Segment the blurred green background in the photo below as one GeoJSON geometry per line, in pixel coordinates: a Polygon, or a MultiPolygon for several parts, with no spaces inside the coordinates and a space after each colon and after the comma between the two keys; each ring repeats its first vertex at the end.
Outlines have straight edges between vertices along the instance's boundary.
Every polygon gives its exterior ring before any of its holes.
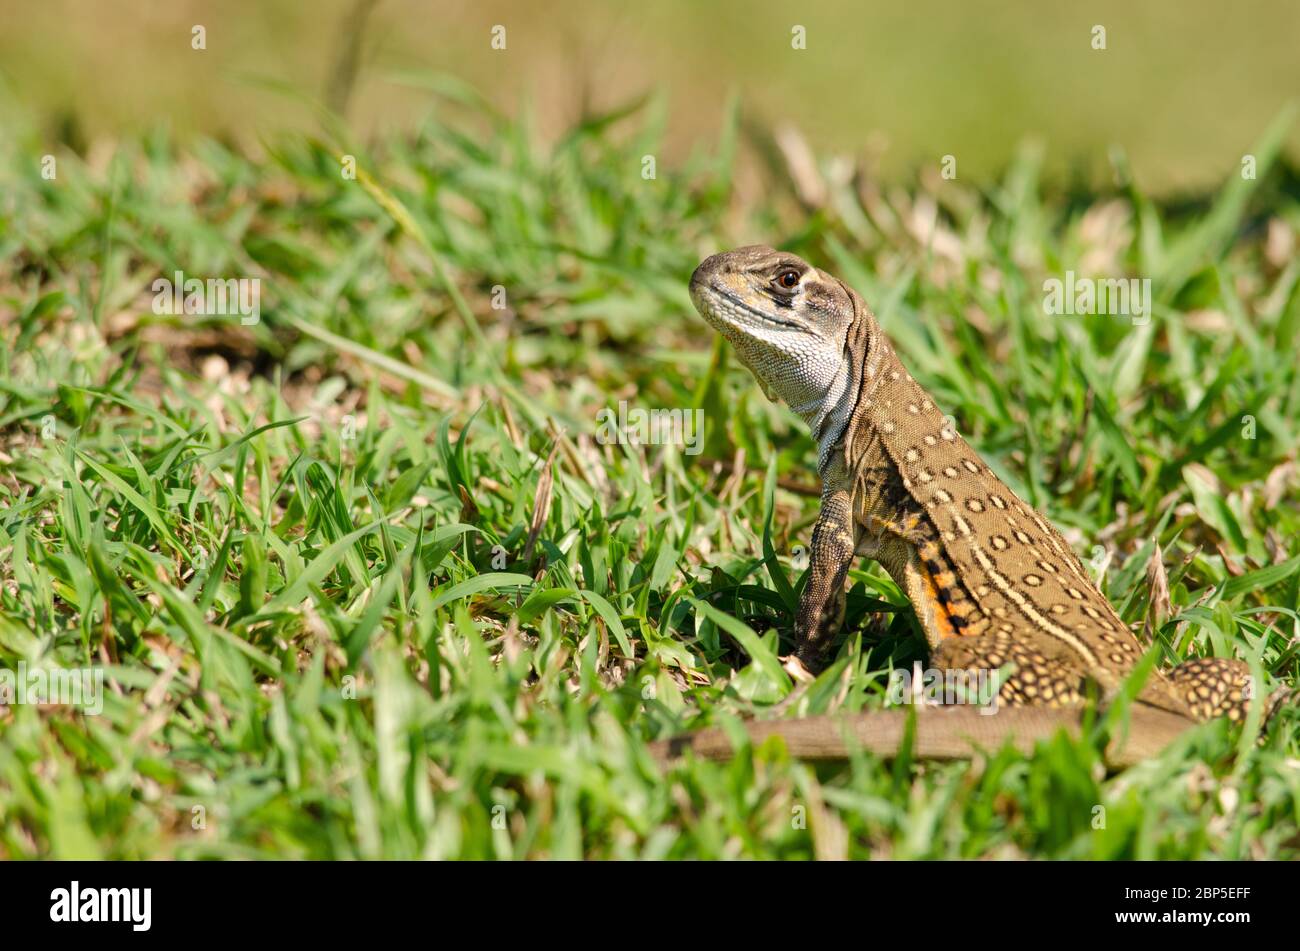
{"type": "Polygon", "coordinates": [[[739,95],[747,117],[772,126],[789,120],[819,149],[870,157],[883,177],[898,177],[953,153],[960,177],[986,178],[1006,164],[1015,147],[1028,138],[1042,141],[1048,175],[1104,179],[1112,146],[1128,152],[1139,187],[1160,194],[1209,188],[1237,169],[1242,154],[1284,103],[1300,94],[1300,5],[1292,0],[1062,3],[1006,2],[809,3],[575,0],[560,3],[402,0],[224,0],[220,3],[107,0],[0,1],[0,83],[7,106],[36,115],[47,137],[84,149],[97,138],[164,125],[251,141],[283,127],[313,127],[357,40],[348,119],[363,134],[419,122],[432,97],[412,82],[450,74],[472,83],[505,112],[532,107],[539,137],[555,136],[584,114],[611,108],[655,88],[667,94],[668,141],[678,154],[716,133],[727,96],[739,95]],[[489,48],[494,24],[506,26],[507,50],[489,48]],[[206,27],[207,50],[191,50],[191,27],[206,27]],[[790,48],[795,23],[807,28],[807,49],[790,48]],[[1092,49],[1092,28],[1105,26],[1107,50],[1092,49]]]}

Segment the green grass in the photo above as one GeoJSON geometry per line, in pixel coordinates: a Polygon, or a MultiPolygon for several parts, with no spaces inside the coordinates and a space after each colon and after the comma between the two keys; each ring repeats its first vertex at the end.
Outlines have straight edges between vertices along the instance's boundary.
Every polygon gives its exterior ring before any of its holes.
{"type": "MultiPolygon", "coordinates": [[[[1284,239],[1300,228],[1297,174],[1276,159],[1286,117],[1258,143],[1259,179],[1230,178],[1217,195],[1164,207],[1133,191],[1042,193],[1036,153],[1024,151],[998,182],[943,181],[927,170],[908,188],[829,174],[826,202],[806,208],[781,163],[734,118],[687,162],[642,179],[642,156],[656,152],[664,105],[587,121],[550,148],[448,84],[449,104],[414,137],[373,142],[269,140],[253,155],[210,140],[181,145],[161,134],[82,157],[60,150],[55,181],[39,177],[43,142],[19,124],[0,144],[0,664],[106,668],[107,694],[97,717],[66,706],[0,708],[0,857],[672,857],[855,857],[1296,858],[1300,851],[1300,769],[1296,717],[1287,716],[1262,745],[1219,724],[1198,729],[1156,761],[1107,778],[1094,742],[1057,740],[1029,758],[1006,751],[978,765],[856,760],[813,769],[769,748],[662,773],[646,753],[649,740],[695,726],[763,715],[791,689],[775,658],[787,649],[801,560],[815,513],[815,446],[788,410],[769,403],[689,307],[685,280],[701,256],[743,242],[781,243],[839,274],[867,296],[909,367],[1006,481],[1060,524],[1130,622],[1151,621],[1163,662],[1204,655],[1248,658],[1272,684],[1296,682],[1300,599],[1300,264],[1284,239]],[[1043,315],[1041,282],[1069,270],[1151,278],[1156,301],[1151,322],[1043,315]],[[262,278],[262,320],[153,314],[151,281],[180,269],[189,276],[262,278]],[[597,442],[597,412],[624,399],[633,407],[703,408],[706,451],[597,442]],[[1151,607],[1144,578],[1158,542],[1172,608],[1151,607]],[[341,153],[358,157],[357,180],[340,175],[341,153]]],[[[907,600],[877,565],[864,561],[852,573],[847,636],[834,664],[789,713],[881,706],[888,670],[925,657],[907,600]]]]}

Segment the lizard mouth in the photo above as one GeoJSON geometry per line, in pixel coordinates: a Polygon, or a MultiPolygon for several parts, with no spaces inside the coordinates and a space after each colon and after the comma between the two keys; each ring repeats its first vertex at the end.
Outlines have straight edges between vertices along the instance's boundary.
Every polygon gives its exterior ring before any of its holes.
{"type": "MultiPolygon", "coordinates": [[[[715,285],[705,285],[699,288],[703,294],[713,295],[727,301],[733,306],[765,323],[806,333],[810,331],[801,323],[771,314],[754,307],[732,293],[715,285]]],[[[710,312],[716,313],[713,308],[709,308],[710,312]]]]}

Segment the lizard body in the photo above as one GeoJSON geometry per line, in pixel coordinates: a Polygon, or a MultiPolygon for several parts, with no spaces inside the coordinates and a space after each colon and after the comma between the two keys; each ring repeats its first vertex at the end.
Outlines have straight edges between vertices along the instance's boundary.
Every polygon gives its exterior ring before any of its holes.
{"type": "MultiPolygon", "coordinates": [[[[786,252],[756,245],[712,256],[695,269],[689,289],[698,312],[727,339],[770,397],[782,399],[807,422],[820,448],[821,510],[813,530],[809,570],[796,615],[794,670],[818,669],[843,620],[847,571],[858,556],[875,558],[909,596],[931,651],[932,666],[941,670],[1006,671],[996,695],[1016,716],[981,716],[971,708],[919,715],[916,751],[923,756],[947,757],[1005,741],[1022,745],[1062,727],[1077,728],[1089,683],[1113,695],[1145,653],[1058,530],[1000,480],[946,419],[927,392],[906,371],[863,299],[845,283],[786,252]]],[[[1217,715],[1242,720],[1249,697],[1249,667],[1237,659],[1203,658],[1149,674],[1133,706],[1130,741],[1110,754],[1119,765],[1151,754],[1193,723],[1217,715]]],[[[831,717],[749,724],[751,736],[784,735],[794,754],[814,757],[846,753],[845,724],[831,717]]],[[[886,711],[861,715],[848,726],[863,747],[886,754],[896,748],[905,713],[886,711]]],[[[669,742],[660,752],[691,746],[701,755],[719,755],[730,746],[716,730],[669,742]]]]}

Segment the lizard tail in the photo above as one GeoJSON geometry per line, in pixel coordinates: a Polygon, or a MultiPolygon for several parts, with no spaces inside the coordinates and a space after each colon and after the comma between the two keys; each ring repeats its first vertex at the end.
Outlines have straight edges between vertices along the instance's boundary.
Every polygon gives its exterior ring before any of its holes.
{"type": "MultiPolygon", "coordinates": [[[[981,752],[993,753],[1008,745],[1029,754],[1036,744],[1063,732],[1079,736],[1083,709],[1018,707],[1003,707],[991,714],[973,706],[954,707],[923,707],[868,712],[850,716],[825,715],[791,720],[750,721],[742,724],[750,742],[757,746],[772,736],[781,736],[791,757],[807,760],[845,760],[855,749],[888,758],[896,756],[904,746],[910,720],[915,710],[915,725],[910,754],[919,759],[945,760],[970,758],[981,752]]],[[[1126,767],[1160,752],[1192,724],[1186,717],[1146,706],[1132,706],[1128,712],[1127,729],[1119,728],[1108,744],[1105,760],[1113,767],[1126,767]]],[[[735,753],[729,732],[716,727],[652,743],[650,752],[665,764],[689,753],[702,759],[729,759],[735,753]]]]}

